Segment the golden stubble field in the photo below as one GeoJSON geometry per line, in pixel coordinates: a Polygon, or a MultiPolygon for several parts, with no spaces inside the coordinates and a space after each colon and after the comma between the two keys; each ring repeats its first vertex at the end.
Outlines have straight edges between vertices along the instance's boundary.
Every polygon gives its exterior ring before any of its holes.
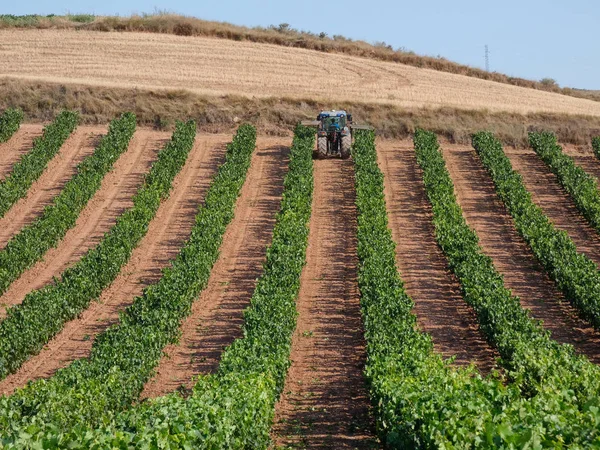
{"type": "Polygon", "coordinates": [[[244,96],[306,98],[324,101],[347,101],[381,104],[385,103],[405,107],[446,107],[520,113],[547,112],[600,116],[600,103],[567,96],[486,81],[469,77],[374,60],[273,45],[231,41],[222,39],[142,33],[111,33],[63,30],[0,30],[0,75],[33,80],[146,89],[186,89],[203,95],[219,95],[232,94],[244,96]]]}

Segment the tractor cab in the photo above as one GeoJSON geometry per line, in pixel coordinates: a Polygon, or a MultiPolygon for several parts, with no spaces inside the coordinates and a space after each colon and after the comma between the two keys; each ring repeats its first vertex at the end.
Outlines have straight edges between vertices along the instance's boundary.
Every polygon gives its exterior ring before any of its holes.
{"type": "Polygon", "coordinates": [[[346,116],[330,116],[324,118],[321,120],[322,126],[323,131],[329,132],[334,131],[339,131],[346,127],[346,116]]]}
{"type": "Polygon", "coordinates": [[[326,111],[321,112],[317,117],[317,119],[320,123],[320,131],[331,132],[338,132],[345,129],[351,120],[351,115],[347,115],[344,111],[334,111],[336,110],[330,112],[326,111]]]}

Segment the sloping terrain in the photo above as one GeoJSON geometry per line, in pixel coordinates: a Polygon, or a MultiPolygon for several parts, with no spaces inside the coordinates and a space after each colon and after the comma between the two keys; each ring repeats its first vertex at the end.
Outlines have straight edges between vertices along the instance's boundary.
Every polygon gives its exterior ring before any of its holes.
{"type": "Polygon", "coordinates": [[[405,107],[449,107],[473,110],[508,111],[517,113],[548,112],[600,116],[600,103],[557,94],[492,82],[469,77],[399,64],[337,54],[328,54],[302,49],[210,38],[138,33],[110,33],[63,30],[0,30],[0,75],[32,80],[119,87],[132,87],[152,89],[183,89],[202,94],[219,95],[232,94],[247,97],[289,97],[338,102],[349,101],[376,104],[390,104],[405,107]]]}

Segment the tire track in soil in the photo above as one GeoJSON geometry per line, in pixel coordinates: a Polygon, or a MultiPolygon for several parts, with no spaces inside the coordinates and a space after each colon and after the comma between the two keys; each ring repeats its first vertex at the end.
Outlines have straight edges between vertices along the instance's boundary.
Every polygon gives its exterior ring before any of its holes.
{"type": "Polygon", "coordinates": [[[272,436],[276,445],[327,449],[356,448],[378,448],[363,371],[366,358],[364,336],[357,283],[356,218],[353,163],[349,160],[330,159],[315,161],[314,168],[315,187],[306,266],[303,271],[297,306],[299,314],[291,351],[291,364],[280,400],[277,404],[272,436]]]}
{"type": "Polygon", "coordinates": [[[552,338],[560,342],[573,345],[578,352],[584,354],[593,362],[600,363],[600,334],[578,316],[576,309],[571,306],[541,266],[526,243],[517,232],[512,218],[497,195],[492,180],[473,149],[452,145],[442,145],[443,152],[455,186],[455,191],[468,224],[476,230],[484,252],[491,257],[497,270],[503,275],[506,286],[520,298],[522,307],[530,310],[534,318],[543,320],[545,328],[551,332],[552,338]]]}
{"type": "Polygon", "coordinates": [[[49,250],[40,261],[21,275],[0,298],[0,318],[6,315],[6,307],[21,303],[28,292],[42,287],[52,282],[53,278],[58,276],[68,267],[74,264],[91,248],[95,247],[114,224],[118,216],[133,205],[133,196],[142,182],[152,163],[156,160],[158,152],[168,141],[170,134],[138,129],[134,135],[126,152],[123,153],[115,163],[112,171],[108,172],[104,178],[99,189],[81,212],[75,224],[56,247],[49,250]]]}
{"type": "Polygon", "coordinates": [[[459,281],[450,270],[445,256],[436,241],[431,206],[428,199],[412,141],[393,141],[379,140],[377,144],[379,165],[384,174],[385,194],[390,227],[396,246],[396,261],[407,292],[415,303],[413,311],[416,315],[419,329],[431,335],[434,343],[434,349],[445,357],[456,356],[455,365],[467,365],[472,361],[482,373],[489,373],[496,365],[497,352],[489,345],[480,331],[475,311],[463,300],[459,281]]]}
{"type": "Polygon", "coordinates": [[[532,149],[515,149],[507,147],[503,150],[509,158],[514,170],[521,174],[526,188],[532,194],[532,199],[544,212],[558,229],[565,230],[574,242],[579,252],[583,252],[597,264],[600,264],[600,235],[588,223],[578,210],[570,196],[561,187],[557,178],[532,149]]]}
{"type": "Polygon", "coordinates": [[[15,163],[33,147],[33,141],[42,135],[43,126],[39,125],[22,124],[17,132],[6,142],[0,144],[0,180],[4,179],[12,170],[15,163]]]}
{"type": "Polygon", "coordinates": [[[49,162],[46,168],[39,178],[30,187],[26,195],[15,203],[0,220],[0,248],[4,248],[10,239],[16,235],[23,227],[31,223],[41,215],[45,207],[51,203],[54,197],[58,195],[68,181],[76,172],[77,165],[87,156],[91,155],[99,142],[101,135],[106,133],[106,128],[100,127],[78,126],[74,132],[67,139],[59,151],[49,162]]]}
{"type": "Polygon", "coordinates": [[[217,369],[223,349],[237,338],[242,337],[243,311],[248,306],[266,257],[266,247],[270,244],[276,215],[280,207],[284,176],[288,165],[288,142],[277,139],[259,137],[257,141],[258,149],[253,156],[248,175],[236,204],[235,215],[225,234],[219,257],[212,270],[207,285],[193,305],[191,313],[182,323],[179,343],[167,347],[158,367],[156,376],[147,383],[141,397],[145,399],[158,397],[181,388],[188,393],[193,386],[192,378],[200,374],[213,372],[217,369]]]}
{"type": "Polygon", "coordinates": [[[170,196],[161,205],[144,238],[134,250],[130,259],[115,280],[102,294],[99,300],[91,303],[88,309],[76,319],[67,323],[61,332],[54,337],[40,353],[23,364],[20,369],[0,382],[0,394],[9,394],[31,380],[50,377],[59,369],[66,366],[76,359],[89,357],[95,336],[119,321],[119,313],[132,303],[135,297],[141,294],[144,288],[161,277],[162,271],[177,254],[185,241],[189,238],[197,210],[204,196],[217,167],[224,159],[226,144],[231,141],[231,135],[208,135],[197,137],[193,148],[181,172],[176,176],[170,196]]]}

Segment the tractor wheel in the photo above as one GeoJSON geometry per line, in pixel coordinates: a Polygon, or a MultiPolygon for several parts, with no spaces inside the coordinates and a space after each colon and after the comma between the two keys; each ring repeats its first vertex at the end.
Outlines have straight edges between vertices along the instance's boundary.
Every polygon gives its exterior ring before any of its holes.
{"type": "Polygon", "coordinates": [[[318,154],[319,158],[323,158],[327,157],[328,153],[327,149],[328,147],[327,137],[319,137],[317,138],[318,150],[318,154]]]}
{"type": "Polygon", "coordinates": [[[346,136],[342,136],[341,143],[341,155],[342,159],[347,159],[350,157],[351,151],[352,138],[351,135],[344,135],[346,136]]]}

